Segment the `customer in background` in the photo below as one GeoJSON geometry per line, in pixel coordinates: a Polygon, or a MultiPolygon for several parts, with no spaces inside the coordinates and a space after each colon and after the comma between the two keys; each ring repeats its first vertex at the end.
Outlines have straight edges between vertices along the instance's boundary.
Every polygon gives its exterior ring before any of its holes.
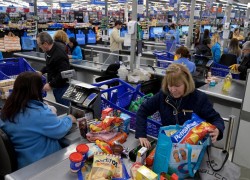
{"type": "Polygon", "coordinates": [[[196,67],[194,63],[189,60],[191,57],[191,56],[188,49],[186,47],[182,46],[180,47],[176,50],[175,55],[177,56],[178,60],[172,62],[178,64],[182,64],[186,66],[189,70],[192,75],[196,70],[196,67]]]}
{"type": "Polygon", "coordinates": [[[248,42],[244,43],[242,51],[243,56],[242,61],[240,64],[235,64],[229,67],[231,67],[231,68],[240,72],[240,80],[246,80],[247,72],[247,71],[250,67],[250,41],[246,41],[248,42]]]}
{"type": "Polygon", "coordinates": [[[224,49],[224,54],[232,54],[237,56],[237,62],[239,62],[239,60],[241,57],[242,52],[239,45],[239,41],[235,38],[231,39],[231,40],[229,44],[229,47],[224,49]]]}
{"type": "Polygon", "coordinates": [[[240,33],[240,29],[239,28],[235,28],[233,33],[233,37],[231,38],[235,38],[240,41],[244,40],[244,38],[240,33]]]}
{"type": "Polygon", "coordinates": [[[54,42],[58,42],[58,44],[60,47],[61,48],[68,54],[70,53],[70,51],[67,45],[69,41],[69,40],[68,36],[66,32],[62,30],[60,30],[56,31],[56,32],[53,38],[54,38],[54,42]]]}
{"type": "Polygon", "coordinates": [[[116,20],[115,25],[110,35],[110,51],[116,53],[120,54],[119,53],[119,51],[122,50],[122,43],[124,42],[124,38],[120,37],[120,30],[122,26],[122,22],[121,21],[117,21],[116,20]]]}
{"type": "Polygon", "coordinates": [[[43,101],[42,95],[43,85],[41,76],[37,73],[33,72],[23,72],[16,78],[12,92],[6,101],[1,111],[0,127],[9,137],[14,146],[15,151],[17,155],[18,164],[18,168],[21,168],[41,159],[61,149],[61,147],[58,140],[65,136],[70,129],[73,122],[76,122],[76,118],[71,115],[59,117],[43,101]]]}
{"type": "Polygon", "coordinates": [[[195,53],[199,55],[210,56],[212,56],[211,47],[211,39],[209,38],[207,38],[203,40],[202,44],[196,47],[196,51],[195,53]]]}
{"type": "Polygon", "coordinates": [[[199,45],[200,43],[200,30],[198,26],[195,30],[194,35],[195,33],[194,39],[194,43],[195,47],[199,45]]]}
{"type": "Polygon", "coordinates": [[[211,44],[212,48],[211,48],[213,59],[216,63],[220,63],[219,62],[221,55],[221,51],[220,38],[219,34],[216,32],[215,32],[212,37],[211,40],[211,44]]]}
{"type": "Polygon", "coordinates": [[[73,55],[68,55],[69,59],[75,59],[82,60],[83,58],[82,51],[79,45],[78,44],[78,43],[75,38],[71,37],[70,39],[69,37],[69,42],[68,44],[70,48],[71,54],[73,55]]]}
{"type": "Polygon", "coordinates": [[[192,113],[196,113],[199,117],[216,126],[216,129],[210,132],[212,142],[222,139],[223,135],[224,127],[224,122],[219,113],[215,111],[206,94],[200,91],[195,89],[195,85],[192,77],[188,69],[184,66],[180,64],[172,64],[167,67],[166,74],[162,82],[162,89],[155,95],[151,98],[144,102],[140,107],[136,115],[136,130],[135,137],[139,139],[141,145],[146,147],[150,147],[150,144],[147,138],[147,117],[152,116],[155,112],[159,111],[161,119],[162,126],[166,126],[178,124],[183,125],[187,120],[191,119],[192,113]]]}
{"type": "Polygon", "coordinates": [[[203,44],[204,40],[209,39],[210,39],[210,31],[207,29],[205,29],[203,35],[203,37],[201,39],[201,44],[203,44]]]}
{"type": "Polygon", "coordinates": [[[42,67],[40,74],[44,74],[47,73],[47,80],[48,82],[44,85],[43,90],[48,91],[53,90],[53,93],[55,97],[56,102],[67,106],[69,105],[69,101],[64,99],[62,99],[62,97],[64,93],[67,89],[69,85],[67,82],[67,79],[62,79],[61,74],[62,71],[65,71],[70,69],[69,60],[68,56],[66,53],[57,42],[53,42],[53,40],[50,35],[46,32],[42,32],[37,35],[37,44],[45,53],[46,65],[43,69],[42,67]]]}

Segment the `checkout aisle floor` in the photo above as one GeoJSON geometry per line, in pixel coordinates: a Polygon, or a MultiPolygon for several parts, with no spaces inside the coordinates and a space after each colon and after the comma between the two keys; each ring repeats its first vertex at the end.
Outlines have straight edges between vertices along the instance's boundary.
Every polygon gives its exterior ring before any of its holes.
{"type": "MultiPolygon", "coordinates": [[[[240,180],[250,180],[250,173],[249,169],[245,168],[241,168],[241,176],[240,180]]],[[[51,101],[55,101],[55,99],[52,91],[51,91],[47,93],[46,99],[47,99],[51,101]]],[[[233,150],[230,150],[229,157],[229,159],[232,159],[233,150]]]]}

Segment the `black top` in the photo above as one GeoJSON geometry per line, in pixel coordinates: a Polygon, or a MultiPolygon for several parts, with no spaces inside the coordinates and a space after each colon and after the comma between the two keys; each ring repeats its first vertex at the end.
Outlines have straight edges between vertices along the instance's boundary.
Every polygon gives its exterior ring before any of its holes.
{"type": "Polygon", "coordinates": [[[70,69],[70,66],[68,56],[64,50],[55,42],[52,47],[51,50],[45,53],[46,65],[41,71],[43,74],[47,72],[47,76],[48,82],[52,88],[59,88],[65,86],[66,84],[67,79],[62,79],[61,74],[62,71],[65,71],[70,69]]]}
{"type": "Polygon", "coordinates": [[[247,73],[247,69],[249,69],[250,67],[250,52],[248,55],[244,56],[244,57],[241,63],[240,64],[239,68],[238,66],[238,70],[240,73],[240,80],[246,80],[247,73]]]}

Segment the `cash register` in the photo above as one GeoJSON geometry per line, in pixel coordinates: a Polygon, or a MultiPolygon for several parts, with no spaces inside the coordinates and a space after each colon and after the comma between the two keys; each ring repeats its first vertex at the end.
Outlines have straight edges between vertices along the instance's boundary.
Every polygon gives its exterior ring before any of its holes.
{"type": "Polygon", "coordinates": [[[195,63],[196,67],[196,71],[193,75],[193,78],[195,82],[196,88],[198,88],[204,85],[205,84],[205,80],[208,72],[213,63],[212,57],[202,56],[204,55],[198,55],[194,54],[192,57],[192,61],[195,63]]]}

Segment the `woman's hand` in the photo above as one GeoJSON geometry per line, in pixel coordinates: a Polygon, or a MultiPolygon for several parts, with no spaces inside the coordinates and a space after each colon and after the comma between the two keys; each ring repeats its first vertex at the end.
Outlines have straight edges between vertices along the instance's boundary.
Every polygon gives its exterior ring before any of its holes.
{"type": "Polygon", "coordinates": [[[211,136],[212,143],[215,143],[216,142],[219,135],[219,130],[217,128],[209,132],[210,138],[211,136]]]}
{"type": "Polygon", "coordinates": [[[139,139],[141,146],[145,147],[149,149],[151,146],[151,145],[147,138],[139,138],[139,139]]]}

